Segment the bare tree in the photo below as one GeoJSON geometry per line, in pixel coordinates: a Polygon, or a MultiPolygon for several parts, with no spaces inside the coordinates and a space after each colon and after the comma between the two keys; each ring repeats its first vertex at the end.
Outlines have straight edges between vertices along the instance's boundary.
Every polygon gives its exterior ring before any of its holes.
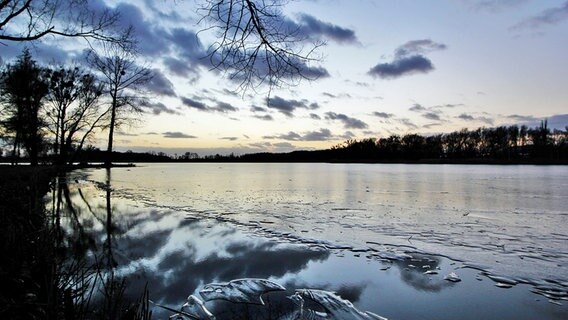
{"type": "Polygon", "coordinates": [[[54,147],[55,154],[58,155],[58,163],[63,164],[68,161],[72,163],[73,157],[69,157],[69,153],[73,147],[73,143],[78,143],[75,154],[80,151],[85,141],[96,129],[101,127],[108,111],[101,111],[99,101],[103,91],[103,85],[91,74],[83,72],[79,67],[65,69],[51,70],[49,76],[49,90],[47,110],[47,117],[50,121],[50,129],[55,138],[54,147]]]}
{"type": "Polygon", "coordinates": [[[88,0],[0,0],[0,41],[32,41],[50,35],[69,37],[79,37],[120,43],[124,41],[119,34],[112,32],[119,18],[119,14],[108,9],[98,12],[90,9],[88,0]]]}
{"type": "Polygon", "coordinates": [[[321,57],[315,56],[316,49],[325,44],[321,42],[313,42],[305,48],[307,38],[299,30],[286,22],[281,12],[282,6],[288,1],[282,0],[204,0],[200,9],[203,16],[200,22],[211,23],[205,30],[217,30],[217,40],[209,48],[209,59],[215,69],[226,71],[231,79],[238,81],[240,90],[254,89],[263,84],[268,84],[270,88],[285,85],[293,85],[304,79],[312,80],[318,77],[317,73],[310,72],[310,63],[319,61],[321,57]]]}
{"type": "Polygon", "coordinates": [[[141,112],[140,105],[144,102],[143,87],[152,77],[152,73],[150,69],[137,63],[136,59],[138,55],[134,45],[126,48],[110,43],[102,43],[100,51],[91,50],[88,56],[88,60],[91,66],[101,74],[105,87],[105,91],[109,98],[109,109],[110,119],[108,124],[109,134],[107,151],[108,155],[104,165],[110,167],[112,163],[112,157],[114,130],[123,123],[120,121],[124,119],[123,115],[133,112],[141,112]]]}

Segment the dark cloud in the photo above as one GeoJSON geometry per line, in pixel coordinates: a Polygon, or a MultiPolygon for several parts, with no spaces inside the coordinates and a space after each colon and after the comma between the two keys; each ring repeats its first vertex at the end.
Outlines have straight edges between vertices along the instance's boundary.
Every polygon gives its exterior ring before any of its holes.
{"type": "Polygon", "coordinates": [[[423,39],[421,40],[412,40],[398,47],[394,53],[394,60],[387,63],[380,63],[370,69],[366,74],[384,79],[392,79],[407,75],[418,73],[427,73],[435,69],[431,61],[422,54],[438,50],[443,50],[448,47],[444,44],[438,43],[428,39],[423,39]]]}
{"type": "Polygon", "coordinates": [[[506,118],[511,119],[515,124],[520,125],[525,125],[529,127],[537,127],[541,125],[542,121],[546,120],[548,128],[553,129],[557,129],[564,130],[568,124],[568,114],[564,114],[554,115],[547,117],[537,117],[530,115],[522,115],[514,114],[506,116],[506,118]]]}
{"type": "Polygon", "coordinates": [[[222,140],[234,141],[238,140],[238,137],[222,137],[218,139],[222,140]]]}
{"type": "Polygon", "coordinates": [[[266,110],[265,108],[254,105],[252,106],[251,107],[251,111],[254,112],[267,112],[267,108],[266,110]]]}
{"type": "Polygon", "coordinates": [[[339,114],[332,112],[326,112],[325,114],[325,118],[329,120],[337,120],[341,121],[344,125],[345,128],[350,129],[364,129],[368,128],[368,125],[364,122],[358,119],[350,117],[344,114],[339,114]]]}
{"type": "Polygon", "coordinates": [[[273,136],[263,136],[262,139],[278,139],[292,141],[326,141],[334,138],[334,137],[329,129],[322,128],[318,131],[310,131],[303,134],[299,134],[295,132],[291,131],[287,133],[273,136]]]}
{"type": "Polygon", "coordinates": [[[431,120],[441,121],[441,117],[440,117],[439,113],[433,112],[428,112],[421,115],[425,118],[431,120]]]}
{"type": "Polygon", "coordinates": [[[566,128],[568,125],[568,114],[561,114],[557,115],[553,115],[547,118],[547,123],[549,128],[554,129],[566,130],[566,128]]]}
{"type": "Polygon", "coordinates": [[[239,110],[230,104],[224,102],[213,100],[216,104],[215,106],[209,106],[202,102],[198,101],[198,97],[191,98],[185,97],[181,97],[181,100],[184,105],[201,111],[208,112],[218,112],[222,113],[235,112],[239,110]]]}
{"type": "Polygon", "coordinates": [[[308,14],[302,14],[299,18],[299,23],[291,30],[297,30],[310,38],[323,38],[342,44],[353,44],[358,43],[358,41],[354,30],[345,28],[326,22],[320,20],[308,14]]]}
{"type": "Polygon", "coordinates": [[[230,112],[234,112],[238,111],[238,109],[230,104],[228,103],[219,101],[216,106],[209,108],[210,110],[225,113],[230,112]]]}
{"type": "Polygon", "coordinates": [[[114,9],[114,11],[119,13],[121,18],[119,22],[123,29],[125,29],[132,26],[138,40],[138,49],[142,55],[156,57],[168,52],[169,52],[169,48],[166,37],[164,36],[166,32],[147,19],[139,8],[133,4],[121,2],[114,9]]]}
{"type": "Polygon", "coordinates": [[[471,121],[475,119],[473,116],[463,113],[458,116],[457,117],[457,118],[467,121],[471,121]]]}
{"type": "Polygon", "coordinates": [[[410,111],[419,112],[427,110],[428,109],[419,104],[414,104],[413,106],[409,108],[410,111]]]}
{"type": "Polygon", "coordinates": [[[200,74],[200,67],[204,67],[206,69],[211,69],[211,64],[207,56],[206,48],[201,43],[196,33],[191,30],[180,28],[174,28],[163,36],[167,39],[171,49],[175,56],[171,55],[163,59],[164,64],[170,72],[178,76],[189,78],[192,82],[198,79],[200,74]]]}
{"type": "Polygon", "coordinates": [[[330,130],[326,129],[321,129],[318,131],[314,131],[308,132],[304,135],[303,140],[306,141],[325,141],[329,140],[333,137],[330,130]]]}
{"type": "Polygon", "coordinates": [[[291,132],[285,133],[287,134],[282,134],[274,136],[264,136],[261,138],[266,139],[279,139],[293,141],[299,141],[303,140],[301,135],[295,132],[289,131],[291,132]]]}
{"type": "Polygon", "coordinates": [[[173,97],[177,96],[174,87],[173,83],[158,69],[151,69],[152,77],[149,81],[144,84],[144,88],[154,94],[173,97]]]}
{"type": "Polygon", "coordinates": [[[138,134],[134,134],[122,131],[118,131],[117,130],[116,135],[121,136],[127,136],[134,137],[139,136],[138,134]]]}
{"type": "Polygon", "coordinates": [[[327,92],[323,92],[322,95],[331,98],[351,98],[352,96],[350,94],[346,93],[334,94],[327,92]]]}
{"type": "Polygon", "coordinates": [[[394,115],[394,114],[382,112],[373,112],[373,115],[380,118],[388,119],[393,117],[394,115]]]}
{"type": "Polygon", "coordinates": [[[441,105],[433,106],[432,108],[438,109],[447,108],[454,108],[464,106],[464,104],[445,104],[441,105]]]}
{"type": "Polygon", "coordinates": [[[141,106],[144,110],[148,110],[154,114],[157,115],[161,114],[162,112],[170,114],[179,114],[179,112],[174,109],[169,108],[164,104],[160,102],[156,102],[142,101],[141,106]]]}
{"type": "Polygon", "coordinates": [[[189,98],[185,97],[181,97],[181,100],[184,105],[189,107],[203,111],[207,111],[208,109],[208,107],[203,103],[199,101],[189,98]]]}
{"type": "Polygon", "coordinates": [[[480,116],[481,117],[477,117],[476,119],[487,124],[492,125],[494,124],[494,120],[488,117],[480,116]]]}
{"type": "Polygon", "coordinates": [[[316,120],[321,120],[321,117],[318,115],[314,113],[310,113],[310,118],[316,120]]]}
{"type": "Polygon", "coordinates": [[[299,100],[291,99],[287,100],[278,96],[274,96],[276,97],[266,99],[267,105],[268,108],[275,109],[289,117],[294,117],[293,112],[299,108],[312,110],[320,107],[317,103],[310,103],[306,99],[299,100]]]}
{"type": "Polygon", "coordinates": [[[420,40],[413,40],[406,43],[398,47],[395,51],[395,57],[406,57],[414,55],[423,54],[433,51],[442,50],[446,49],[447,47],[445,44],[437,43],[429,39],[424,39],[420,40]]]}
{"type": "Polygon", "coordinates": [[[197,77],[197,69],[192,67],[192,65],[183,60],[172,57],[167,57],[163,59],[164,66],[165,65],[169,72],[181,77],[187,77],[191,74],[197,77]]]}
{"type": "Polygon", "coordinates": [[[269,121],[273,121],[274,119],[271,115],[267,114],[263,115],[256,115],[252,116],[254,117],[261,120],[269,121]]]}
{"type": "Polygon", "coordinates": [[[388,63],[384,63],[378,64],[369,70],[368,74],[374,77],[378,77],[384,79],[393,79],[401,76],[419,73],[427,73],[435,69],[429,59],[419,55],[415,55],[415,56],[400,58],[388,63]]]}
{"type": "Polygon", "coordinates": [[[507,118],[512,119],[516,121],[527,122],[532,121],[536,121],[537,119],[536,117],[528,115],[529,116],[515,114],[507,116],[507,118]]]}
{"type": "Polygon", "coordinates": [[[528,2],[528,0],[468,0],[471,7],[476,10],[492,12],[495,13],[500,12],[506,9],[512,8],[528,2]]]}
{"type": "Polygon", "coordinates": [[[166,138],[186,138],[193,139],[198,137],[191,135],[190,135],[180,132],[163,132],[163,137],[166,138]]]}
{"type": "Polygon", "coordinates": [[[398,119],[399,122],[405,126],[410,129],[417,129],[418,127],[418,126],[411,122],[409,119],[405,118],[400,118],[402,119],[398,119]]]}
{"type": "Polygon", "coordinates": [[[330,77],[330,75],[328,71],[323,67],[311,67],[304,64],[301,64],[299,68],[300,70],[300,74],[304,77],[308,78],[309,79],[321,79],[330,77]]]}
{"type": "Polygon", "coordinates": [[[535,29],[540,28],[544,26],[551,25],[555,25],[568,20],[568,0],[561,5],[562,6],[547,9],[543,11],[539,14],[535,16],[529,18],[523,21],[512,27],[514,29],[519,29],[530,28],[535,29]]]}
{"type": "Polygon", "coordinates": [[[343,139],[351,139],[355,137],[355,134],[353,132],[349,131],[345,131],[343,135],[340,137],[343,139]]]}

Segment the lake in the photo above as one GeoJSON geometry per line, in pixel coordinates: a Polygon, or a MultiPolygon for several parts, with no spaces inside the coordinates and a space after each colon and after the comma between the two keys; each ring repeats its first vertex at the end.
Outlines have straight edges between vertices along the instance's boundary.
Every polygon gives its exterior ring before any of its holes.
{"type": "MultiPolygon", "coordinates": [[[[246,311],[249,318],[276,318],[287,315],[294,306],[288,298],[296,289],[308,288],[334,292],[362,312],[366,311],[392,319],[564,319],[568,317],[568,166],[413,165],[395,164],[358,164],[196,163],[192,164],[140,164],[135,168],[91,169],[74,171],[68,176],[69,200],[76,212],[67,221],[69,235],[77,232],[77,222],[94,243],[107,243],[111,247],[118,274],[131,278],[131,293],[148,286],[151,299],[165,306],[178,309],[190,294],[200,297],[199,292],[207,283],[246,278],[270,279],[286,288],[287,292],[274,292],[264,295],[271,300],[266,306],[248,306],[215,300],[204,304],[219,318],[241,318],[246,311]],[[444,280],[451,272],[459,277],[459,282],[444,280]],[[112,214],[112,228],[107,224],[112,214]]],[[[156,307],[155,316],[168,317],[165,309],[156,307]]]]}

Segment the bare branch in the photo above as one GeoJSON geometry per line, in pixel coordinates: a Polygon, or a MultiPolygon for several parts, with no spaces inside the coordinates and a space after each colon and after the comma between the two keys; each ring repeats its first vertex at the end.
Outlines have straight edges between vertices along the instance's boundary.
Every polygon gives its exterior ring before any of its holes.
{"type": "Polygon", "coordinates": [[[315,80],[318,76],[315,72],[310,72],[312,63],[318,62],[321,58],[315,55],[316,49],[322,46],[324,42],[311,42],[308,48],[304,47],[308,39],[295,29],[291,29],[284,19],[281,9],[286,2],[282,0],[205,0],[200,10],[203,17],[200,23],[208,23],[212,25],[203,30],[216,30],[218,40],[211,44],[208,52],[210,62],[214,69],[226,72],[230,79],[239,83],[239,89],[243,91],[254,89],[266,84],[270,88],[285,85],[295,85],[301,80],[315,80]]]}
{"type": "Polygon", "coordinates": [[[90,9],[88,0],[3,0],[0,4],[0,41],[11,41],[20,42],[37,40],[49,35],[67,37],[77,37],[119,43],[125,41],[116,30],[116,25],[120,17],[118,12],[107,9],[101,12],[96,12],[90,9]]]}

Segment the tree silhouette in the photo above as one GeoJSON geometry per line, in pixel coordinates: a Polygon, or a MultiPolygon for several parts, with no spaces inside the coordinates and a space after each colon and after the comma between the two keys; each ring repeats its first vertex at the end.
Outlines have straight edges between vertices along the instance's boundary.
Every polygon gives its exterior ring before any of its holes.
{"type": "Polygon", "coordinates": [[[101,74],[105,88],[105,93],[110,98],[109,107],[110,118],[108,124],[109,134],[107,151],[108,155],[104,165],[110,167],[112,163],[112,157],[114,130],[121,125],[125,118],[121,117],[127,113],[141,112],[140,105],[144,100],[142,93],[142,86],[152,79],[152,72],[147,68],[138,64],[136,60],[138,54],[134,45],[127,48],[110,43],[102,43],[100,52],[93,50],[90,51],[88,59],[92,67],[101,74]]]}
{"type": "Polygon", "coordinates": [[[8,65],[2,75],[0,81],[0,92],[5,118],[3,125],[6,131],[13,134],[13,148],[12,155],[15,159],[20,144],[24,147],[30,159],[31,165],[38,165],[38,154],[42,146],[43,140],[42,129],[44,123],[40,116],[40,109],[44,99],[48,92],[48,84],[46,78],[46,70],[39,67],[30,54],[29,50],[25,49],[14,65],[8,65]]]}
{"type": "Polygon", "coordinates": [[[75,141],[79,143],[75,153],[82,148],[83,144],[96,128],[100,128],[105,117],[108,113],[100,110],[99,100],[103,91],[103,85],[97,81],[94,75],[84,72],[78,67],[66,69],[62,67],[56,70],[49,70],[49,90],[46,116],[50,121],[50,129],[55,138],[54,145],[54,151],[58,158],[57,163],[62,164],[73,160],[69,155],[75,141]],[[82,136],[78,137],[81,132],[82,136]]]}

